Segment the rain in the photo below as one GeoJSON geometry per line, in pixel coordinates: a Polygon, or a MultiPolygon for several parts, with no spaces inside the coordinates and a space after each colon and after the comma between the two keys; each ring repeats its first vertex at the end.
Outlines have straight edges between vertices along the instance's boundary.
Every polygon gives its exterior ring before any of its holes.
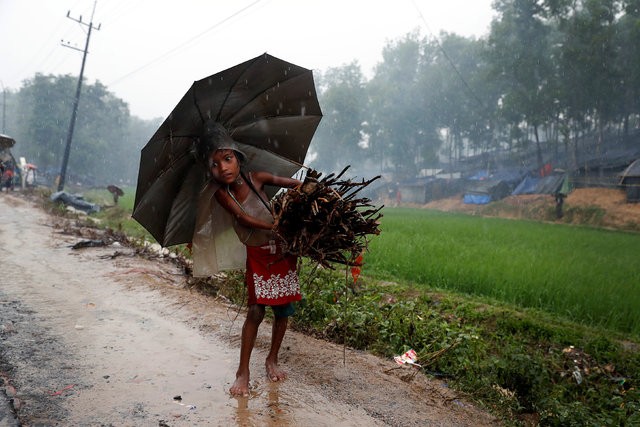
{"type": "MultiPolygon", "coordinates": [[[[638,421],[638,350],[640,346],[640,272],[635,257],[640,227],[640,42],[638,13],[632,1],[424,0],[307,3],[259,0],[209,3],[195,0],[167,5],[152,1],[55,0],[46,2],[9,0],[0,3],[0,38],[14,42],[1,44],[0,213],[4,273],[0,294],[4,354],[0,350],[0,381],[12,422],[30,424],[41,414],[51,422],[150,422],[162,425],[198,424],[219,411],[221,424],[322,424],[325,408],[331,425],[481,424],[590,425],[638,421]],[[208,275],[207,289],[220,293],[210,300],[194,289],[193,244],[216,185],[202,152],[207,118],[221,124],[248,159],[243,172],[267,171],[303,182],[320,175],[336,186],[364,183],[349,212],[376,211],[373,230],[339,266],[327,262],[301,269],[307,287],[292,328],[292,343],[308,346],[306,332],[321,339],[321,360],[280,386],[257,376],[248,402],[229,397],[243,322],[228,320],[247,307],[218,282],[231,276],[208,275]],[[23,350],[45,358],[22,339],[45,334],[60,374],[48,376],[18,357],[23,350]],[[392,391],[373,409],[374,393],[365,386],[389,377],[401,392],[420,390],[403,402],[392,391]],[[184,339],[183,349],[170,338],[149,336],[145,321],[184,339]],[[101,397],[107,397],[101,421],[87,411],[101,397]],[[346,363],[348,354],[369,357],[360,371],[346,363]],[[128,336],[140,339],[148,355],[122,343],[128,336]],[[436,402],[436,418],[424,418],[424,402],[436,402]],[[107,326],[110,316],[120,316],[131,329],[107,326]],[[140,401],[116,396],[139,385],[140,401]],[[146,372],[140,367],[155,351],[163,354],[146,372]],[[206,322],[196,321],[210,303],[216,314],[206,322]],[[113,369],[99,348],[113,348],[113,369]],[[64,373],[64,344],[69,344],[69,373],[64,373]],[[178,299],[182,305],[175,321],[168,314],[178,299]],[[339,402],[326,393],[325,382],[334,385],[339,402]],[[353,404],[344,396],[363,388],[353,404]],[[66,399],[58,412],[51,398],[66,399]],[[100,378],[90,377],[91,366],[100,368],[100,378]],[[48,331],[36,319],[52,321],[48,331]],[[328,179],[345,172],[344,182],[328,179]],[[167,396],[151,391],[157,383],[167,396]],[[27,390],[39,387],[36,399],[27,390]],[[144,298],[157,302],[158,312],[144,298]]],[[[343,213],[341,192],[324,189],[340,196],[326,210],[331,218],[317,219],[320,201],[291,228],[306,239],[343,213]]],[[[286,344],[283,359],[302,370],[308,354],[286,344]]],[[[338,223],[332,241],[349,235],[349,224],[338,223]]],[[[285,191],[266,187],[270,207],[285,191]]],[[[256,349],[263,354],[269,334],[256,349]]]]}

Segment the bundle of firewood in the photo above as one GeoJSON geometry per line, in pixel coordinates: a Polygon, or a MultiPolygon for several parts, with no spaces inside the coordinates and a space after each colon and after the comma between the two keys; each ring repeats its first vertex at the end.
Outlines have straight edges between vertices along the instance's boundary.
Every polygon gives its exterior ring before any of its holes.
{"type": "Polygon", "coordinates": [[[340,179],[349,166],[339,174],[331,174],[321,179],[322,174],[312,169],[308,171],[302,184],[297,187],[278,194],[272,201],[272,209],[275,220],[274,230],[286,253],[309,258],[330,269],[332,263],[336,263],[353,266],[359,265],[358,256],[367,248],[369,235],[378,235],[382,206],[375,208],[369,198],[355,198],[361,190],[380,177],[379,176],[367,181],[356,182],[340,179]]]}

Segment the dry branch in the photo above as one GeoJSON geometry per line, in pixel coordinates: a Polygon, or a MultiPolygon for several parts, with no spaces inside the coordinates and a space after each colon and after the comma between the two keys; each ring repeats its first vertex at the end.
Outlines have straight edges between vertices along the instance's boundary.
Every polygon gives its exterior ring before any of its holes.
{"type": "Polygon", "coordinates": [[[382,206],[375,208],[369,198],[355,198],[360,191],[381,176],[359,182],[341,179],[349,165],[339,175],[331,174],[321,179],[322,174],[312,169],[308,171],[304,181],[300,186],[279,194],[273,199],[272,207],[275,223],[274,230],[284,248],[285,253],[309,258],[330,269],[333,262],[352,266],[358,265],[356,258],[368,248],[368,236],[379,234],[379,219],[383,216],[380,212],[382,206]]]}

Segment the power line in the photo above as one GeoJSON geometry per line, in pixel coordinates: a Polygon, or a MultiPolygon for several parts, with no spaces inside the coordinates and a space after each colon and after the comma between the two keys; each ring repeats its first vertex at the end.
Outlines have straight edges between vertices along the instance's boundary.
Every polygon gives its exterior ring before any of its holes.
{"type": "Polygon", "coordinates": [[[438,39],[431,30],[429,26],[420,9],[416,5],[415,1],[413,1],[414,6],[418,13],[427,30],[432,36],[436,44],[443,54],[459,78],[470,93],[472,97],[478,102],[484,110],[485,106],[483,102],[473,89],[468,83],[466,79],[462,75],[444,48],[441,44],[438,39]]]}
{"type": "MultiPolygon", "coordinates": [[[[64,21],[61,19],[57,26],[53,29],[51,33],[48,37],[44,38],[44,41],[38,50],[36,50],[32,57],[26,62],[24,64],[18,71],[14,73],[12,77],[18,77],[40,58],[41,58],[47,47],[56,37],[56,35],[59,31],[64,21]]],[[[35,68],[42,68],[46,62],[56,51],[55,47],[51,46],[48,53],[37,64],[35,68]]],[[[67,30],[65,37],[69,32],[71,30],[67,30]]],[[[75,5],[81,1],[78,0],[75,5]]]]}
{"type": "Polygon", "coordinates": [[[196,35],[179,45],[175,47],[158,57],[111,82],[108,86],[112,86],[140,71],[168,57],[213,30],[244,12],[255,6],[264,0],[255,0],[255,1],[237,11],[196,35]]]}

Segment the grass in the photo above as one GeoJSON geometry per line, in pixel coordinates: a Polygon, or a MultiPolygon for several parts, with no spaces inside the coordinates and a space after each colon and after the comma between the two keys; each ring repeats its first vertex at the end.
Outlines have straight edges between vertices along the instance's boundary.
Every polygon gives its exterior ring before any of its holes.
{"type": "Polygon", "coordinates": [[[135,199],[135,187],[123,187],[124,196],[119,197],[117,204],[115,204],[112,195],[105,189],[92,189],[84,192],[83,194],[86,199],[103,207],[99,213],[92,215],[98,219],[107,227],[124,232],[128,236],[152,242],[156,242],[153,238],[139,223],[131,218],[135,199]]]}
{"type": "Polygon", "coordinates": [[[382,234],[371,242],[368,253],[365,258],[367,274],[376,279],[411,283],[418,287],[447,289],[479,296],[485,296],[522,307],[537,308],[586,325],[601,326],[640,337],[640,265],[637,261],[640,235],[599,229],[534,222],[479,217],[418,209],[398,208],[386,210],[382,222],[382,234]]]}

